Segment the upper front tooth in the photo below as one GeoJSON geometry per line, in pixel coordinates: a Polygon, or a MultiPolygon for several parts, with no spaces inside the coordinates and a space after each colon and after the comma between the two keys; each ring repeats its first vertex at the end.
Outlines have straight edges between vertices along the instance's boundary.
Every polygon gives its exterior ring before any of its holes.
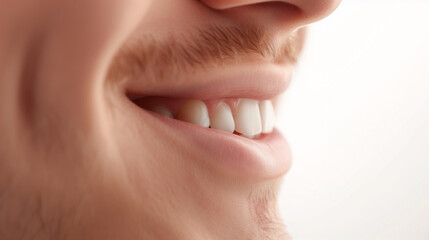
{"type": "Polygon", "coordinates": [[[210,125],[210,121],[206,104],[203,101],[199,100],[189,100],[185,102],[184,102],[177,116],[177,119],[191,123],[192,123],[205,127],[209,127],[210,125]]]}
{"type": "Polygon", "coordinates": [[[262,129],[261,124],[261,120],[259,108],[257,100],[247,99],[240,99],[234,116],[235,118],[235,130],[240,133],[246,136],[251,137],[255,136],[261,133],[262,129]]]}
{"type": "Polygon", "coordinates": [[[273,130],[275,122],[275,114],[273,106],[271,101],[269,100],[264,100],[259,103],[259,107],[261,116],[262,129],[262,133],[269,133],[273,130]]]}
{"type": "Polygon", "coordinates": [[[215,111],[211,114],[210,120],[210,124],[211,128],[222,130],[231,133],[235,132],[234,131],[235,125],[233,116],[230,108],[228,104],[224,103],[220,103],[217,107],[215,111]]]}

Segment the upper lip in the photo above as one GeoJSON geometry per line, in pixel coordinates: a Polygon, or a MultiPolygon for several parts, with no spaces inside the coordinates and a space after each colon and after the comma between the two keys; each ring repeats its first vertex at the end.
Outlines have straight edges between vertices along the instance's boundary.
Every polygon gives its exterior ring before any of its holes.
{"type": "Polygon", "coordinates": [[[172,98],[195,99],[236,98],[269,99],[273,98],[286,90],[290,82],[292,74],[292,64],[286,64],[279,65],[270,63],[258,63],[244,65],[223,67],[222,69],[206,70],[189,74],[177,75],[175,79],[166,79],[158,82],[156,79],[149,81],[142,76],[127,82],[124,88],[128,96],[133,99],[149,96],[159,96],[172,98]]]}

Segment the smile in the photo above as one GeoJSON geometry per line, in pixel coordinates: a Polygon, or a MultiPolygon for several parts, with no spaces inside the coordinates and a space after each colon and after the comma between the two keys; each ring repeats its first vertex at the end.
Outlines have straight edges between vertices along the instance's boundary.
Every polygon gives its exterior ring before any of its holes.
{"type": "Polygon", "coordinates": [[[200,100],[178,100],[158,98],[143,98],[134,102],[145,109],[167,117],[198,125],[202,127],[215,129],[249,138],[256,138],[263,134],[268,134],[273,131],[275,120],[275,113],[271,100],[264,100],[260,101],[252,99],[229,99],[204,101],[200,100]]]}
{"type": "Polygon", "coordinates": [[[290,150],[287,141],[275,127],[275,108],[279,95],[286,90],[291,78],[292,66],[281,66],[259,63],[253,67],[245,66],[236,66],[228,68],[223,71],[213,71],[181,76],[175,79],[164,79],[160,81],[141,80],[127,81],[128,85],[124,86],[128,104],[122,106],[131,106],[135,119],[140,119],[138,129],[146,129],[136,133],[144,135],[149,131],[153,131],[164,142],[169,143],[171,147],[182,146],[181,154],[191,154],[191,150],[187,151],[185,146],[192,146],[193,152],[197,148],[205,157],[200,160],[206,165],[211,165],[210,169],[217,169],[236,178],[244,178],[252,181],[277,178],[285,174],[289,169],[291,162],[290,150]]]}

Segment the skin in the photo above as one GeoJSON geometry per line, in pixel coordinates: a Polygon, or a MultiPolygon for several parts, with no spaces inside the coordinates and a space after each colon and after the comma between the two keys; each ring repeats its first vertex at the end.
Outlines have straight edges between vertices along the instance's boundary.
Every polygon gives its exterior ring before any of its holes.
{"type": "MultiPolygon", "coordinates": [[[[126,45],[130,46],[139,39],[144,44],[149,42],[141,39],[142,34],[156,42],[164,40],[169,36],[186,45],[180,34],[207,28],[212,24],[228,27],[258,25],[269,30],[270,39],[287,39],[296,29],[328,16],[338,5],[340,0],[286,0],[280,1],[258,0],[160,0],[152,1],[120,0],[91,0],[78,2],[69,0],[0,0],[0,104],[0,239],[272,239],[290,239],[276,212],[276,195],[281,177],[259,180],[238,177],[222,168],[217,169],[201,159],[209,159],[208,153],[176,137],[166,130],[153,127],[158,123],[137,114],[126,94],[136,85],[150,86],[150,82],[162,78],[153,70],[138,82],[128,78],[111,77],[125,74],[115,67],[115,60],[126,45]]],[[[191,71],[206,74],[221,70],[230,58],[223,62],[214,62],[209,69],[199,66],[178,70],[177,81],[167,75],[162,77],[170,80],[156,86],[169,87],[184,84],[191,71]]],[[[299,42],[301,47],[304,35],[300,33],[299,42]]]]}

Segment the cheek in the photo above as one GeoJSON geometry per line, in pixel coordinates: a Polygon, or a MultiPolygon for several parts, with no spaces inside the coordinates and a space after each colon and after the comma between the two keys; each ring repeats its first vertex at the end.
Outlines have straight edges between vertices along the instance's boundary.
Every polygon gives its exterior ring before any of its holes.
{"type": "Polygon", "coordinates": [[[113,44],[117,45],[124,41],[145,15],[151,0],[142,1],[132,0],[99,0],[83,1],[78,4],[74,1],[69,0],[56,2],[52,4],[51,13],[56,21],[54,25],[55,31],[60,32],[78,43],[92,47],[105,46],[109,44],[113,44]]]}

